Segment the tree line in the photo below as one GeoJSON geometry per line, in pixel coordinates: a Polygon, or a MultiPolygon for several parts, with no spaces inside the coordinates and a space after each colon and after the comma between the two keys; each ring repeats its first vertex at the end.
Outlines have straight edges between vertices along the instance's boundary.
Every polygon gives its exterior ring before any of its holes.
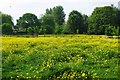
{"type": "Polygon", "coordinates": [[[26,13],[21,16],[17,21],[17,23],[14,27],[14,24],[10,15],[0,12],[0,20],[2,17],[2,23],[0,26],[1,31],[2,29],[2,33],[3,35],[16,34],[32,34],[30,35],[37,34],[88,34],[105,35],[109,35],[113,36],[114,35],[118,36],[120,33],[119,34],[120,28],[120,10],[112,5],[110,6],[96,7],[90,16],[88,16],[77,11],[78,10],[73,10],[69,13],[67,22],[66,20],[65,22],[65,17],[66,15],[62,6],[56,6],[52,8],[46,9],[45,15],[44,13],[39,19],[35,14],[30,13],[26,13]]]}

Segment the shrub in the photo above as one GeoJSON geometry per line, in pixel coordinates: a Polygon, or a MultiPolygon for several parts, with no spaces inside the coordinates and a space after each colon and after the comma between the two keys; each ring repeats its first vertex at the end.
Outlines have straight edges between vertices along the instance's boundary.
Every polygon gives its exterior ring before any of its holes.
{"type": "Polygon", "coordinates": [[[109,26],[105,28],[105,34],[109,36],[114,36],[112,35],[118,36],[119,34],[119,27],[117,26],[118,27],[114,26],[109,26]]]}
{"type": "Polygon", "coordinates": [[[3,23],[0,27],[2,28],[2,34],[7,34],[5,35],[12,34],[13,30],[12,31],[12,26],[11,25],[7,23],[3,23]]]}

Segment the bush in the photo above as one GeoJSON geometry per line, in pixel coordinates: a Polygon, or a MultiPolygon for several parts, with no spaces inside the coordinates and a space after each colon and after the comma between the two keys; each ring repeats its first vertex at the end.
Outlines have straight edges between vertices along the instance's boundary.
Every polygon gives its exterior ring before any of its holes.
{"type": "Polygon", "coordinates": [[[112,35],[118,36],[119,34],[119,26],[115,27],[117,26],[109,26],[105,28],[105,34],[109,36],[114,36],[112,35]]]}
{"type": "Polygon", "coordinates": [[[65,25],[56,25],[55,29],[54,33],[55,31],[55,34],[59,34],[63,33],[63,26],[65,25]]]}
{"type": "Polygon", "coordinates": [[[39,34],[39,27],[37,26],[35,27],[28,27],[27,29],[30,35],[31,33],[32,35],[35,34],[39,34]]]}
{"type": "Polygon", "coordinates": [[[34,33],[34,29],[33,31],[32,27],[28,27],[27,29],[29,33],[29,34],[33,34],[34,33]]]}
{"type": "Polygon", "coordinates": [[[2,34],[7,34],[5,35],[12,34],[13,30],[12,29],[12,25],[11,25],[7,23],[3,23],[0,27],[2,28],[2,34]]]}

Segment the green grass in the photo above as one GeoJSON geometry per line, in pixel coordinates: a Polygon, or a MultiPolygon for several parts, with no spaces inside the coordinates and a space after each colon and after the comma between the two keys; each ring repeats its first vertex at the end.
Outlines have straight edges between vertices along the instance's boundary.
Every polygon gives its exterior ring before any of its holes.
{"type": "Polygon", "coordinates": [[[41,37],[41,36],[33,38],[17,37],[1,37],[2,39],[2,71],[3,69],[2,76],[4,78],[30,78],[49,79],[83,79],[102,78],[118,78],[118,58],[119,60],[118,53],[118,40],[116,39],[110,39],[105,36],[102,37],[93,35],[92,36],[84,35],[74,35],[74,37],[71,37],[71,35],[62,36],[58,36],[54,35],[54,36],[49,35],[49,37],[41,37]]]}

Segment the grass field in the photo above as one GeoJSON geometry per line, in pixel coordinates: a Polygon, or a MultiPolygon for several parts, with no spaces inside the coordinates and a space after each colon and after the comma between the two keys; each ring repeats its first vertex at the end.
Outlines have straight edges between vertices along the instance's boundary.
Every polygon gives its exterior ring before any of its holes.
{"type": "Polygon", "coordinates": [[[112,39],[105,37],[107,36],[101,36],[103,37],[92,35],[94,36],[82,35],[76,36],[67,36],[59,37],[61,36],[54,37],[56,36],[42,37],[29,38],[21,37],[1,37],[2,39],[2,49],[1,47],[2,53],[2,71],[3,69],[2,76],[4,78],[38,78],[42,80],[46,79],[50,80],[51,79],[72,79],[70,80],[77,79],[83,79],[102,78],[118,78],[118,58],[119,60],[118,53],[118,40],[116,39],[112,39]]]}

